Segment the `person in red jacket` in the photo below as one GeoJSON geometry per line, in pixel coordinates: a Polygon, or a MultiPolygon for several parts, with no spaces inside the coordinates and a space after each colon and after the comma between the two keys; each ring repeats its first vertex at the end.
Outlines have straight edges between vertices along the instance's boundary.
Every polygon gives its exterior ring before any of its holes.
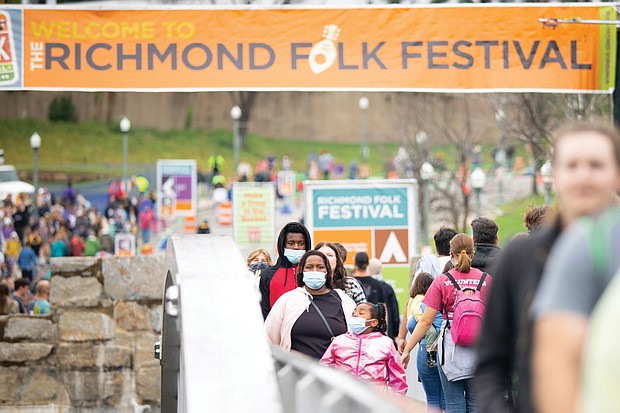
{"type": "Polygon", "coordinates": [[[282,295],[287,292],[297,288],[295,274],[297,265],[302,255],[307,251],[311,249],[311,238],[309,232],[303,224],[295,222],[290,222],[283,227],[278,237],[277,246],[279,256],[275,265],[269,267],[261,271],[259,286],[261,297],[261,307],[265,320],[276,300],[282,295]]]}
{"type": "Polygon", "coordinates": [[[82,256],[83,256],[84,251],[85,247],[85,242],[83,238],[77,233],[74,233],[70,239],[69,243],[69,247],[70,255],[75,257],[82,256]]]}

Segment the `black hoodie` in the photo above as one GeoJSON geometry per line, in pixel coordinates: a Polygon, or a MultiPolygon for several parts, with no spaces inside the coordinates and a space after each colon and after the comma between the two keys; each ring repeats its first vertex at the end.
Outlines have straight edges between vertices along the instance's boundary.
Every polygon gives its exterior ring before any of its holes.
{"type": "Polygon", "coordinates": [[[306,251],[311,250],[311,238],[309,233],[305,226],[296,222],[292,222],[285,225],[280,232],[277,242],[278,255],[278,259],[275,265],[261,271],[260,277],[259,288],[261,295],[261,307],[265,320],[273,305],[278,298],[285,293],[294,289],[297,287],[296,274],[296,264],[291,263],[284,255],[286,235],[289,233],[302,233],[305,239],[306,251]]]}
{"type": "Polygon", "coordinates": [[[477,367],[474,377],[474,386],[478,399],[478,408],[481,413],[535,413],[536,409],[533,402],[531,377],[532,373],[531,368],[533,325],[530,315],[531,305],[539,284],[549,252],[560,234],[559,223],[554,226],[534,231],[530,236],[516,239],[508,243],[492,269],[493,284],[487,299],[485,316],[478,341],[477,367]]]}
{"type": "Polygon", "coordinates": [[[499,256],[501,250],[498,246],[494,244],[482,243],[475,243],[474,245],[475,253],[471,262],[471,266],[478,269],[483,272],[486,272],[494,276],[493,271],[492,273],[494,263],[499,256]]]}

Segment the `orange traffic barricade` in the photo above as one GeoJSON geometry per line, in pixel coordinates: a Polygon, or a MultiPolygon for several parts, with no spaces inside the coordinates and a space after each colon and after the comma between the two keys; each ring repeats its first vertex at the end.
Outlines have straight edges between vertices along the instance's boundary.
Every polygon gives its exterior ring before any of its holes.
{"type": "Polygon", "coordinates": [[[151,244],[149,243],[145,243],[147,244],[143,244],[140,251],[142,255],[146,255],[154,253],[153,252],[153,248],[151,244]]]}
{"type": "Polygon", "coordinates": [[[186,234],[196,234],[197,232],[197,226],[196,217],[194,216],[186,216],[185,218],[184,216],[183,229],[183,233],[186,234]]]}
{"type": "Polygon", "coordinates": [[[232,202],[228,201],[223,202],[219,203],[218,221],[220,225],[232,225],[232,202]]]}

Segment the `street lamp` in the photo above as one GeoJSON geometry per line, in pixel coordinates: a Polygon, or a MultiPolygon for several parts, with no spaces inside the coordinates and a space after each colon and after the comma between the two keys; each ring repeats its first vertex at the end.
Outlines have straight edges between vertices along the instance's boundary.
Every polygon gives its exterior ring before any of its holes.
{"type": "Polygon", "coordinates": [[[30,145],[33,150],[33,182],[35,189],[34,197],[35,203],[35,210],[37,210],[38,206],[36,203],[36,199],[38,191],[38,151],[41,145],[41,139],[40,135],[35,131],[30,138],[30,145]]]}
{"type": "Polygon", "coordinates": [[[419,130],[416,134],[416,151],[420,155],[418,155],[417,159],[427,159],[428,157],[425,144],[427,142],[428,138],[428,137],[427,133],[423,130],[419,130]]]}
{"type": "Polygon", "coordinates": [[[127,117],[123,117],[120,122],[120,129],[123,134],[123,139],[122,143],[123,149],[123,188],[126,193],[128,189],[127,176],[128,178],[128,133],[131,127],[131,122],[127,117]]]}
{"type": "Polygon", "coordinates": [[[477,207],[476,212],[478,218],[481,214],[481,192],[486,183],[486,175],[483,170],[479,166],[472,171],[471,176],[471,183],[476,193],[477,203],[477,207]]]}
{"type": "Polygon", "coordinates": [[[430,224],[430,187],[432,180],[434,176],[434,167],[427,161],[423,163],[423,164],[420,170],[420,175],[423,182],[424,188],[424,217],[422,225],[423,237],[424,245],[429,245],[429,238],[428,236],[430,224]]]}
{"type": "Polygon", "coordinates": [[[550,160],[548,160],[541,166],[540,170],[544,185],[545,195],[545,205],[549,205],[551,201],[552,177],[552,165],[550,160]]]}
{"type": "Polygon", "coordinates": [[[231,110],[230,114],[233,121],[233,146],[234,168],[234,173],[236,173],[238,166],[239,162],[240,132],[240,120],[242,115],[242,111],[239,106],[235,105],[231,110]]]}
{"type": "Polygon", "coordinates": [[[367,163],[369,155],[368,146],[368,134],[367,115],[367,111],[369,107],[369,101],[367,97],[361,97],[358,102],[360,110],[361,120],[361,129],[360,133],[361,147],[362,163],[367,163]]]}
{"type": "Polygon", "coordinates": [[[428,138],[428,136],[426,132],[422,130],[421,130],[416,133],[416,141],[417,145],[421,146],[424,145],[428,138]]]}

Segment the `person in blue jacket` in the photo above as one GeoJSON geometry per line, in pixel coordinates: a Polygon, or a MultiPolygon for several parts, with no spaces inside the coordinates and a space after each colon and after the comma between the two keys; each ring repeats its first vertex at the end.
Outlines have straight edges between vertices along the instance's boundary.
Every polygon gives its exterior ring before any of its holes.
{"type": "Polygon", "coordinates": [[[20,252],[17,261],[22,273],[22,277],[27,278],[31,284],[36,275],[37,263],[37,257],[34,251],[28,243],[26,243],[20,252]]]}

